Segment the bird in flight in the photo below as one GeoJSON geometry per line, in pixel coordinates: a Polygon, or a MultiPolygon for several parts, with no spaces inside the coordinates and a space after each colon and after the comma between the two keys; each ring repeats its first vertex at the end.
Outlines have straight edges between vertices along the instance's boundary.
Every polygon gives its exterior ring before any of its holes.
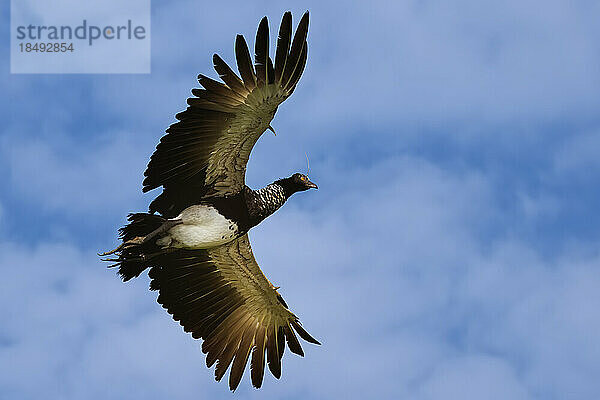
{"type": "Polygon", "coordinates": [[[267,17],[261,19],[256,36],[254,66],[243,35],[236,36],[235,51],[239,77],[216,53],[213,57],[214,67],[224,84],[200,74],[198,78],[203,89],[194,89],[186,110],[176,115],[178,121],[169,127],[152,155],[144,175],[143,192],[162,187],[162,193],[151,202],[148,213],[128,214],[128,224],[119,230],[121,243],[115,250],[100,254],[116,268],[124,281],[130,280],[149,268],[150,289],[160,292],[157,301],[195,338],[203,339],[202,348],[209,369],[216,363],[215,378],[219,382],[230,366],[229,389],[236,390],[249,359],[252,385],[261,388],[266,363],[276,379],[281,376],[281,361],[286,345],[292,353],[304,356],[297,334],[309,343],[320,344],[301,325],[297,316],[291,312],[275,286],[265,277],[254,258],[247,232],[276,211],[295,193],[318,187],[305,174],[297,173],[254,191],[245,184],[245,173],[251,150],[261,135],[268,129],[279,105],[293,93],[305,67],[307,56],[308,11],[303,15],[292,38],[292,15],[287,11],[282,18],[273,62],[269,55],[269,31],[267,17]]]}

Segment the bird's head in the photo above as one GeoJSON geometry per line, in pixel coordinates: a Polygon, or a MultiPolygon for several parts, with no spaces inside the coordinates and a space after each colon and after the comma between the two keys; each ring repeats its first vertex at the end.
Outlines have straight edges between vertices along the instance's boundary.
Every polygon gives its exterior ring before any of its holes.
{"type": "Polygon", "coordinates": [[[313,188],[318,190],[318,186],[314,183],[309,180],[308,176],[305,175],[300,173],[295,173],[289,178],[296,189],[296,191],[304,191],[313,188]]]}
{"type": "Polygon", "coordinates": [[[281,179],[275,182],[276,183],[283,187],[287,198],[288,197],[297,192],[304,191],[313,188],[317,189],[318,187],[315,183],[311,182],[307,176],[300,173],[296,173],[289,177],[281,179]]]}

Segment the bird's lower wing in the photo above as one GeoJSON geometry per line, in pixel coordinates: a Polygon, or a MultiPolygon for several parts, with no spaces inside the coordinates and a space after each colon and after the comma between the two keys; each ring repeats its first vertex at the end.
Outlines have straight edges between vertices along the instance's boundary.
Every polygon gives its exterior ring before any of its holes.
{"type": "Polygon", "coordinates": [[[287,305],[265,277],[254,259],[247,234],[230,243],[211,250],[179,250],[161,256],[154,260],[150,275],[152,279],[151,289],[159,291],[158,302],[195,338],[205,339],[201,350],[207,354],[206,363],[209,368],[216,362],[215,377],[218,382],[230,366],[229,385],[231,390],[237,389],[249,357],[250,359],[252,384],[258,388],[262,383],[266,361],[273,375],[278,379],[281,374],[281,363],[286,341],[291,351],[303,357],[303,351],[294,331],[307,341],[316,344],[320,343],[302,328],[297,317],[287,309],[287,305]]]}

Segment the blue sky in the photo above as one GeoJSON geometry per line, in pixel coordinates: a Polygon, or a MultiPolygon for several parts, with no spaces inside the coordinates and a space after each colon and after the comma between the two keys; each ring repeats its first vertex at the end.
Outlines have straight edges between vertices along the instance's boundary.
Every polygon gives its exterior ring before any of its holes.
{"type": "MultiPolygon", "coordinates": [[[[0,399],[113,399],[326,398],[365,399],[588,399],[600,397],[600,250],[600,156],[600,6],[597,2],[432,1],[336,3],[332,2],[152,2],[152,73],[148,75],[10,75],[8,56],[0,61],[0,170],[4,187],[0,193],[0,399]],[[320,190],[295,195],[287,205],[249,234],[259,263],[322,347],[307,345],[304,359],[285,353],[281,381],[268,375],[260,392],[251,388],[247,373],[234,396],[205,368],[199,342],[190,339],[156,302],[145,275],[125,285],[97,259],[96,252],[116,245],[115,232],[128,212],[144,210],[156,193],[141,194],[142,173],[155,144],[185,103],[198,73],[212,74],[211,55],[216,51],[231,63],[235,34],[243,33],[251,43],[261,16],[268,15],[274,33],[284,10],[292,10],[296,22],[306,8],[311,12],[308,65],[295,94],[281,106],[273,124],[279,135],[265,135],[253,150],[246,181],[255,188],[305,168],[305,153],[310,154],[311,176],[320,190]]],[[[9,54],[9,4],[1,3],[0,48],[9,54]]]]}

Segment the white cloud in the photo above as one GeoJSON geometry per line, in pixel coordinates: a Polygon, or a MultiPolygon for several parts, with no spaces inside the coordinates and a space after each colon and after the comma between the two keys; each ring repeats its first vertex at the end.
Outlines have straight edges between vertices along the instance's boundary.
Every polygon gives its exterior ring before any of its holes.
{"type": "Polygon", "coordinates": [[[510,399],[521,400],[534,398],[528,394],[519,380],[514,370],[501,359],[485,356],[466,356],[461,358],[447,360],[436,367],[433,373],[425,379],[416,398],[421,399],[480,399],[499,400],[510,399]]]}
{"type": "Polygon", "coordinates": [[[26,205],[35,204],[42,212],[57,211],[72,214],[105,215],[117,211],[119,205],[141,203],[141,184],[143,169],[148,157],[141,151],[139,143],[134,143],[129,132],[118,132],[109,137],[84,146],[74,140],[58,136],[55,142],[51,143],[38,139],[6,137],[1,143],[0,152],[9,162],[10,182],[13,189],[12,194],[23,198],[26,205]]]}
{"type": "Polygon", "coordinates": [[[576,181],[587,183],[597,178],[600,173],[600,161],[598,157],[597,150],[600,146],[600,131],[591,131],[593,132],[575,133],[567,137],[555,156],[553,174],[561,180],[576,181]]]}

